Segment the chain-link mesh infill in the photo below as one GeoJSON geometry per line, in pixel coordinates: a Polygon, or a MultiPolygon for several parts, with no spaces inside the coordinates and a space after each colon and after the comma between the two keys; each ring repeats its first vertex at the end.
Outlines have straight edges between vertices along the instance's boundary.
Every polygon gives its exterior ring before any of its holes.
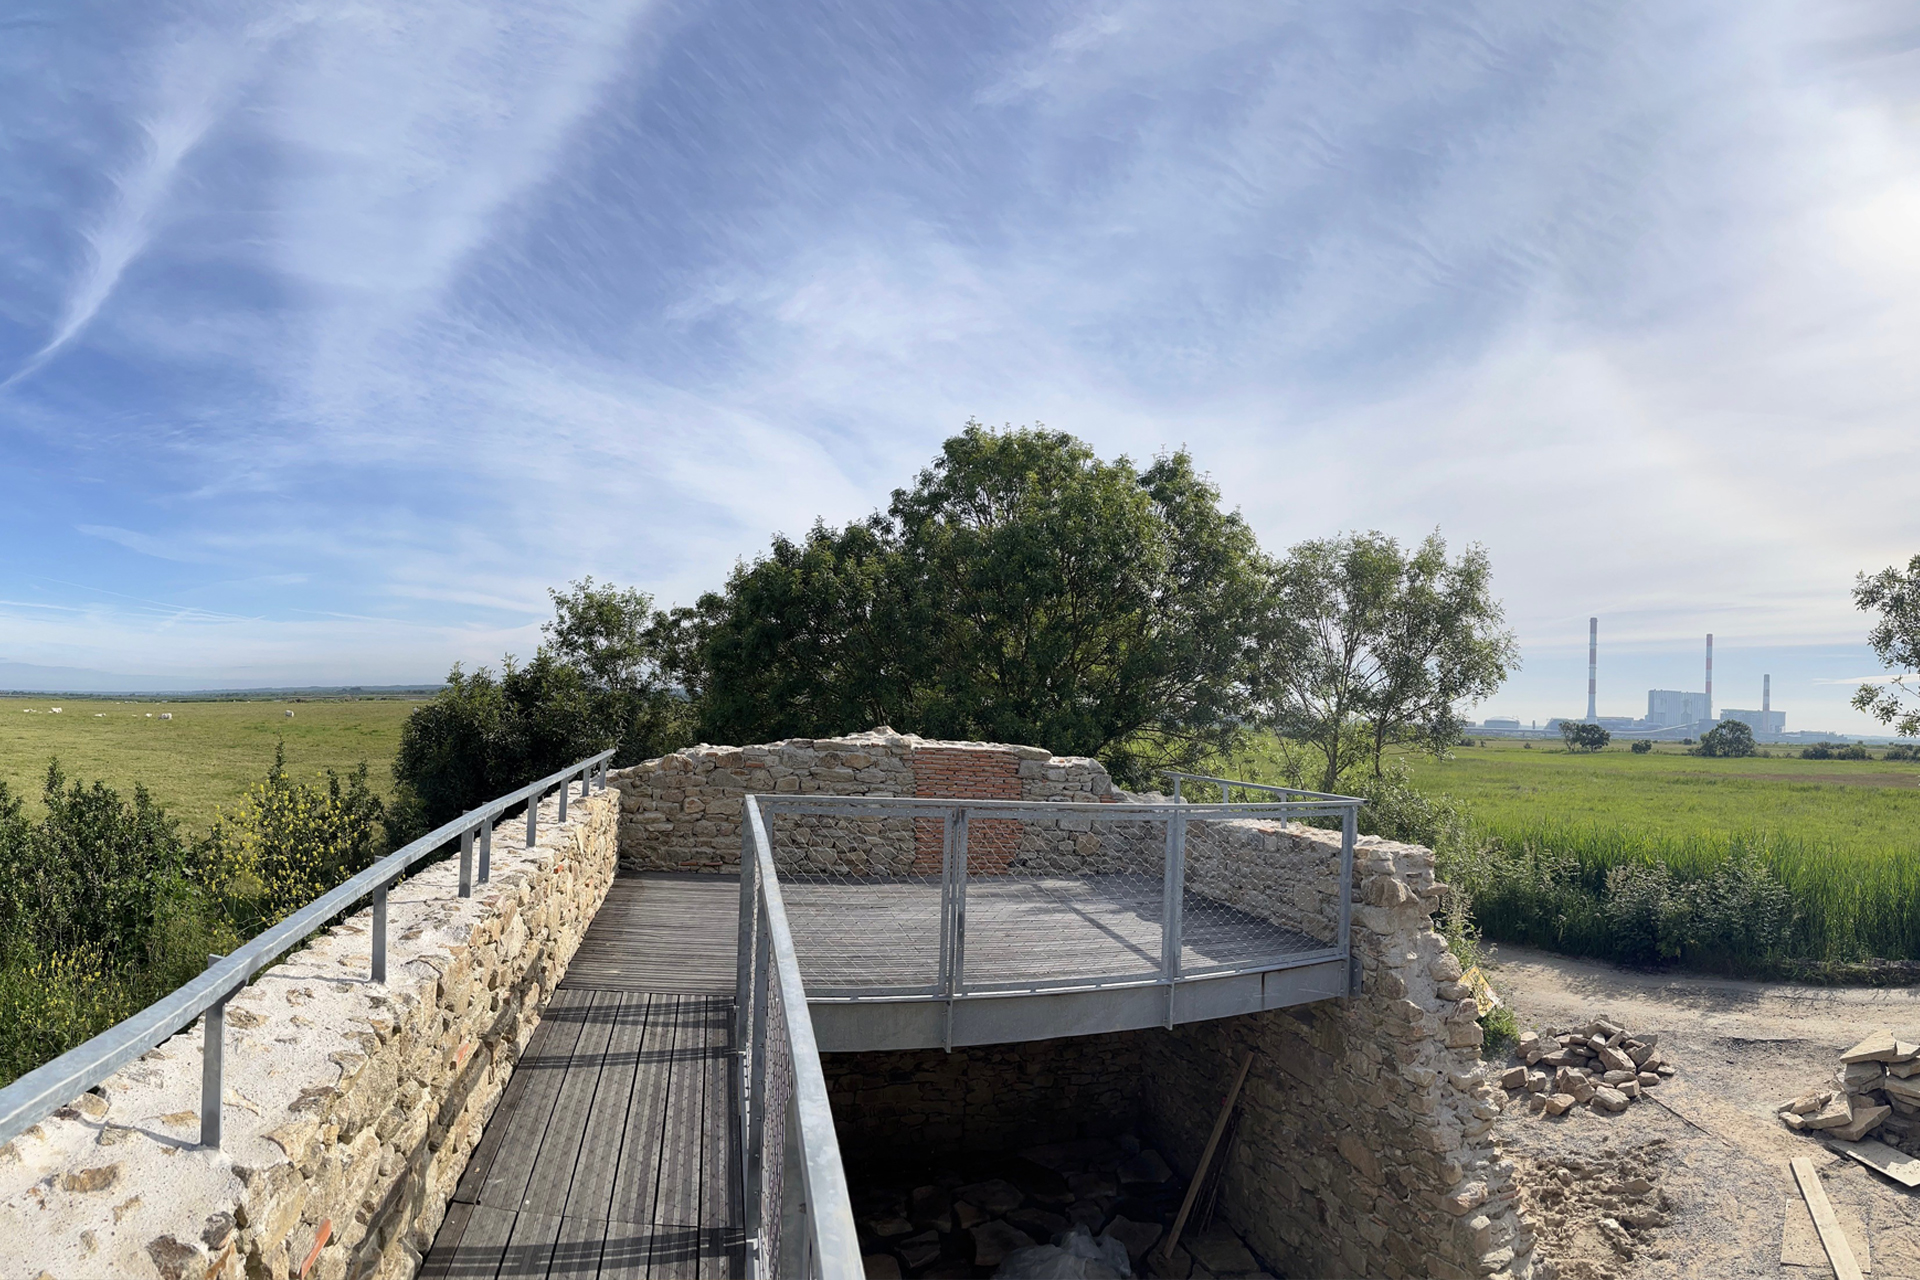
{"type": "Polygon", "coordinates": [[[769,835],[805,984],[811,996],[926,995],[1149,981],[1166,976],[1166,942],[1178,934],[1181,976],[1268,966],[1334,946],[1338,931],[1339,851],[1286,836],[1281,806],[1075,807],[901,806],[876,798],[793,812],[768,804],[769,835]],[[1174,854],[1183,864],[1174,896],[1179,908],[1169,917],[1169,826],[1178,812],[1174,854]]]}

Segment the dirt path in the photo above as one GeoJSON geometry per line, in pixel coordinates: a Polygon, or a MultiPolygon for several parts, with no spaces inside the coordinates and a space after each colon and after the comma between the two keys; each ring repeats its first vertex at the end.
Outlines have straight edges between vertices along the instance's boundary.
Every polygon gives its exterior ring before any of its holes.
{"type": "Polygon", "coordinates": [[[1866,1236],[1873,1280],[1920,1280],[1920,1196],[1830,1152],[1820,1141],[1785,1129],[1773,1115],[1780,1102],[1830,1081],[1842,1050],[1880,1028],[1920,1040],[1920,990],[1810,987],[1630,971],[1515,947],[1492,948],[1492,982],[1518,1015],[1522,1029],[1565,1031],[1598,1016],[1660,1037],[1660,1051],[1678,1074],[1647,1093],[1663,1106],[1637,1102],[1621,1115],[1604,1115],[1581,1107],[1553,1120],[1528,1112],[1523,1091],[1498,1121],[1497,1134],[1521,1169],[1522,1200],[1541,1235],[1542,1276],[1564,1280],[1639,1280],[1643,1277],[1779,1277],[1808,1280],[1833,1274],[1827,1266],[1782,1265],[1782,1229],[1808,1230],[1787,1162],[1796,1155],[1812,1158],[1849,1236],[1866,1236]],[[1602,1233],[1601,1220],[1610,1217],[1629,1226],[1631,1241],[1608,1227],[1619,1248],[1602,1233]]]}

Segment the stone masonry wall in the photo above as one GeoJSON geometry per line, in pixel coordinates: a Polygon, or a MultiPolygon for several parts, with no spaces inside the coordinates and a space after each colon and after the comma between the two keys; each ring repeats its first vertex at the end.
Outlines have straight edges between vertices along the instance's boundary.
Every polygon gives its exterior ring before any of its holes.
{"type": "Polygon", "coordinates": [[[394,888],[389,899],[389,982],[377,987],[368,980],[370,913],[363,910],[257,976],[227,1007],[224,1143],[219,1151],[197,1146],[202,1037],[198,1022],[0,1149],[0,1277],[263,1280],[410,1277],[437,1230],[458,1177],[545,1005],[608,888],[616,862],[617,793],[570,802],[568,823],[558,824],[551,799],[543,811],[538,848],[524,849],[511,822],[495,834],[491,881],[458,899],[456,861],[441,862],[394,888]]]}
{"type": "Polygon", "coordinates": [[[1138,1117],[1143,1037],[1156,1034],[1133,1032],[1011,1044],[890,1052],[827,1054],[822,1059],[841,1145],[853,1157],[870,1150],[937,1155],[955,1151],[992,1151],[1084,1137],[1105,1137],[1132,1130],[1138,1117]]]}
{"type": "MultiPolygon", "coordinates": [[[[1142,1104],[1149,1131],[1181,1169],[1191,1175],[1241,1056],[1254,1054],[1242,1097],[1243,1120],[1222,1183],[1222,1214],[1255,1251],[1288,1274],[1518,1280],[1531,1274],[1533,1234],[1516,1213],[1512,1166],[1494,1149],[1490,1130],[1505,1098],[1478,1057],[1477,1009],[1459,980],[1461,967],[1428,920],[1439,899],[1429,850],[1363,838],[1356,852],[1353,944],[1364,973],[1360,995],[1280,1011],[1185,1025],[1145,1041],[1142,1104]]],[[[1337,845],[1338,835],[1293,828],[1293,838],[1337,845]]]]}
{"type": "MultiPolygon", "coordinates": [[[[738,868],[744,794],[922,796],[985,799],[1104,801],[1119,797],[1104,767],[1092,759],[1054,756],[1042,748],[1000,744],[932,742],[883,727],[837,739],[793,739],[751,747],[699,745],[611,773],[611,783],[622,791],[621,862],[626,870],[717,870],[738,868]]],[[[893,874],[939,874],[942,833],[938,820],[844,823],[838,819],[797,820],[840,861],[893,874]]],[[[985,872],[1012,859],[1019,834],[1017,823],[996,820],[974,825],[969,831],[970,863],[985,872]]]]}

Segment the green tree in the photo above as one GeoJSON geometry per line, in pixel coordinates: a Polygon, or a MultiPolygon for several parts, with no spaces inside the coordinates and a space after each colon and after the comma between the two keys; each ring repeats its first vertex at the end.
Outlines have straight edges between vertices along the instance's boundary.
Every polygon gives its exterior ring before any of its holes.
{"type": "Polygon", "coordinates": [[[550,591],[556,617],[541,628],[552,660],[575,667],[582,675],[594,721],[614,736],[617,752],[613,764],[623,768],[690,742],[689,703],[673,689],[664,672],[668,636],[646,592],[597,584],[591,577],[572,583],[566,592],[550,591]]]}
{"type": "Polygon", "coordinates": [[[1723,720],[1701,736],[1699,744],[1695,749],[1695,754],[1706,757],[1749,757],[1758,754],[1750,725],[1738,720],[1723,720]]]}
{"type": "Polygon", "coordinates": [[[888,510],[838,530],[819,525],[801,542],[777,538],[769,554],[737,569],[725,589],[676,614],[678,674],[700,704],[701,737],[727,742],[847,732],[880,723],[933,736],[1037,743],[1059,753],[1097,756],[1123,781],[1144,782],[1160,767],[1194,765],[1228,745],[1253,707],[1249,692],[1268,593],[1266,564],[1243,518],[1220,508],[1218,492],[1180,451],[1138,470],[1124,457],[1105,462],[1072,435],[1036,429],[994,431],[970,421],[908,489],[896,490],[888,510]]]}
{"type": "Polygon", "coordinates": [[[404,725],[392,770],[397,786],[390,829],[393,842],[398,845],[518,787],[616,744],[618,732],[601,718],[594,691],[580,666],[560,660],[544,646],[524,668],[508,655],[497,680],[485,666],[468,675],[456,664],[449,674],[447,687],[412,713],[404,725]]]}
{"type": "Polygon", "coordinates": [[[1851,701],[1856,708],[1893,727],[1896,734],[1905,737],[1920,736],[1920,704],[1912,700],[1920,695],[1911,682],[1920,676],[1920,554],[1910,560],[1904,571],[1895,565],[1873,575],[1859,574],[1853,594],[1857,608],[1880,615],[1868,633],[1869,642],[1883,665],[1897,672],[1886,685],[1862,684],[1851,701]]]}
{"type": "Polygon", "coordinates": [[[1603,726],[1564,719],[1559,726],[1568,751],[1587,752],[1602,750],[1610,741],[1610,733],[1603,726]]]}
{"type": "Polygon", "coordinates": [[[1456,708],[1494,693],[1519,662],[1516,643],[1491,592],[1491,568],[1483,548],[1473,544],[1456,560],[1449,560],[1445,542],[1436,531],[1410,552],[1386,534],[1372,532],[1300,543],[1279,564],[1263,652],[1262,690],[1279,731],[1312,743],[1324,758],[1322,789],[1334,791],[1351,768],[1368,762],[1378,777],[1387,743],[1411,739],[1440,750],[1457,738],[1462,724],[1456,708]]]}

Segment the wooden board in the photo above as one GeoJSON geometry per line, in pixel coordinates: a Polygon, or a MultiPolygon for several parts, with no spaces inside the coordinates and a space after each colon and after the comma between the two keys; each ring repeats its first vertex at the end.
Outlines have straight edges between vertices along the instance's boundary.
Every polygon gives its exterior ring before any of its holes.
{"type": "Polygon", "coordinates": [[[1877,1141],[1847,1142],[1832,1139],[1828,1145],[1834,1150],[1910,1188],[1920,1188],[1920,1160],[1877,1141]]]}
{"type": "Polygon", "coordinates": [[[1863,1275],[1845,1235],[1838,1222],[1811,1160],[1806,1157],[1795,1157],[1791,1162],[1791,1169],[1811,1215],[1820,1239],[1838,1280],[1863,1280],[1863,1275]]]}
{"type": "MultiPolygon", "coordinates": [[[[1830,1275],[1832,1269],[1808,1208],[1803,1199],[1796,1195],[1791,1198],[1782,1235],[1781,1263],[1785,1266],[1809,1268],[1820,1276],[1830,1275]]],[[[1847,1239],[1864,1276],[1872,1273],[1871,1247],[1864,1220],[1857,1209],[1848,1204],[1833,1205],[1836,1219],[1847,1239]]],[[[1805,1280],[1817,1280],[1813,1275],[1805,1280]]]]}

